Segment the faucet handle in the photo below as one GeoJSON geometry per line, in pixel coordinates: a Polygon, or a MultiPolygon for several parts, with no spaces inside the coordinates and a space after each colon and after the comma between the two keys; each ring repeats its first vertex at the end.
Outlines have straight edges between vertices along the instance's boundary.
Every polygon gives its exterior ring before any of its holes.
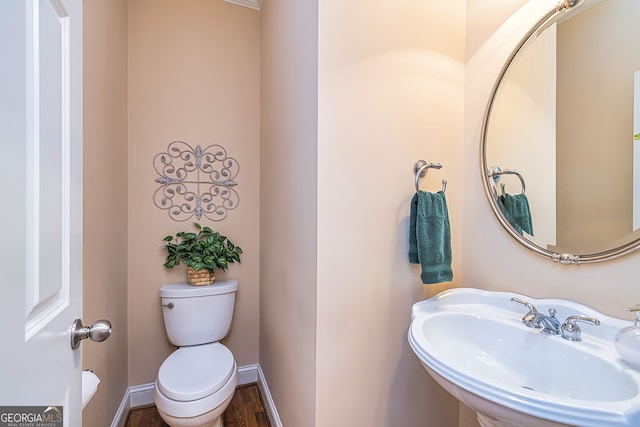
{"type": "Polygon", "coordinates": [[[538,328],[536,329],[542,328],[542,325],[536,321],[540,315],[538,311],[535,306],[528,302],[519,299],[513,296],[510,301],[526,306],[530,311],[523,316],[522,321],[525,325],[531,328],[538,328]]]}
{"type": "Polygon", "coordinates": [[[635,322],[635,326],[640,326],[640,305],[636,305],[635,307],[630,307],[625,309],[625,311],[632,313],[634,313],[636,317],[635,322]]]}
{"type": "Polygon", "coordinates": [[[538,312],[536,308],[530,303],[526,301],[521,300],[515,297],[513,297],[512,296],[511,301],[525,306],[532,312],[538,313],[536,312],[538,312]]]}
{"type": "Polygon", "coordinates": [[[577,323],[578,322],[587,323],[596,326],[600,325],[600,321],[596,318],[579,316],[569,316],[562,325],[561,329],[563,338],[572,341],[581,341],[581,330],[577,323]]]}

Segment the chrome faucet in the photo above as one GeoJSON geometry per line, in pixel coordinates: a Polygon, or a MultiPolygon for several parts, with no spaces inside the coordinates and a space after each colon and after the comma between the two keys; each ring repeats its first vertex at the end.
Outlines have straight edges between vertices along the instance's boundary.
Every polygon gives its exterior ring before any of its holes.
{"type": "Polygon", "coordinates": [[[581,341],[581,331],[580,327],[575,322],[581,322],[590,324],[596,326],[600,325],[600,321],[596,318],[577,316],[569,316],[566,320],[561,327],[562,337],[568,340],[573,341],[581,341]]]}
{"type": "Polygon", "coordinates": [[[542,333],[550,335],[557,335],[561,334],[561,324],[555,316],[556,310],[552,308],[548,309],[549,315],[545,315],[541,313],[530,303],[519,299],[512,296],[511,301],[525,306],[530,310],[523,316],[522,321],[528,327],[533,328],[542,329],[542,333]]]}
{"type": "Polygon", "coordinates": [[[530,310],[523,316],[522,321],[527,327],[542,329],[542,333],[550,335],[562,335],[562,338],[572,341],[581,341],[581,330],[577,324],[577,322],[587,323],[596,326],[600,325],[600,321],[596,318],[579,316],[569,316],[562,325],[555,316],[556,312],[555,308],[550,308],[548,316],[541,313],[530,303],[519,299],[512,296],[511,301],[525,306],[530,310]]]}

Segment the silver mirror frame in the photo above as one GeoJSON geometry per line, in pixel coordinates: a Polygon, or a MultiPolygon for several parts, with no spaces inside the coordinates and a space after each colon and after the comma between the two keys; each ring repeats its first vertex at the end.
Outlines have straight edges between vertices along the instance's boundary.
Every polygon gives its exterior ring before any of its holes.
{"type": "Polygon", "coordinates": [[[558,20],[573,8],[582,4],[585,0],[563,0],[536,22],[519,42],[510,54],[502,67],[492,88],[484,114],[481,131],[480,168],[484,190],[491,207],[498,220],[509,234],[522,245],[531,251],[550,260],[563,264],[584,264],[610,260],[627,254],[640,248],[640,238],[609,250],[590,254],[557,253],[541,247],[530,241],[520,234],[516,230],[503,215],[491,190],[491,171],[487,162],[487,137],[489,121],[497,92],[510,66],[527,43],[537,34],[558,20]]]}

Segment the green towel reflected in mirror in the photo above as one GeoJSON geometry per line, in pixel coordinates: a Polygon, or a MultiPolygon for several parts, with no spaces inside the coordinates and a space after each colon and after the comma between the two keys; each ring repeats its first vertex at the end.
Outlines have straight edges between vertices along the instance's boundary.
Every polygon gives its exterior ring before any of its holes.
{"type": "Polygon", "coordinates": [[[520,234],[526,233],[533,237],[533,230],[531,214],[528,199],[524,193],[516,195],[505,194],[499,197],[498,198],[498,205],[509,222],[516,230],[520,234]]]}

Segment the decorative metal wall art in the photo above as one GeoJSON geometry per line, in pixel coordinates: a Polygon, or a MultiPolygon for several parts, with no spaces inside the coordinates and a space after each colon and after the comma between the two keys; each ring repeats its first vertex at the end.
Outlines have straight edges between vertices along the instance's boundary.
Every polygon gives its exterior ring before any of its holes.
{"type": "Polygon", "coordinates": [[[198,145],[194,148],[182,141],[174,141],[169,144],[166,152],[158,153],[153,160],[153,166],[159,177],[154,180],[161,185],[154,193],[153,199],[156,206],[161,209],[167,210],[170,217],[176,221],[183,222],[195,216],[199,221],[203,215],[211,221],[220,221],[226,218],[228,211],[236,208],[239,203],[239,195],[233,187],[237,185],[235,180],[239,171],[239,164],[234,158],[228,157],[225,149],[219,145],[210,145],[203,149],[198,145]]]}

